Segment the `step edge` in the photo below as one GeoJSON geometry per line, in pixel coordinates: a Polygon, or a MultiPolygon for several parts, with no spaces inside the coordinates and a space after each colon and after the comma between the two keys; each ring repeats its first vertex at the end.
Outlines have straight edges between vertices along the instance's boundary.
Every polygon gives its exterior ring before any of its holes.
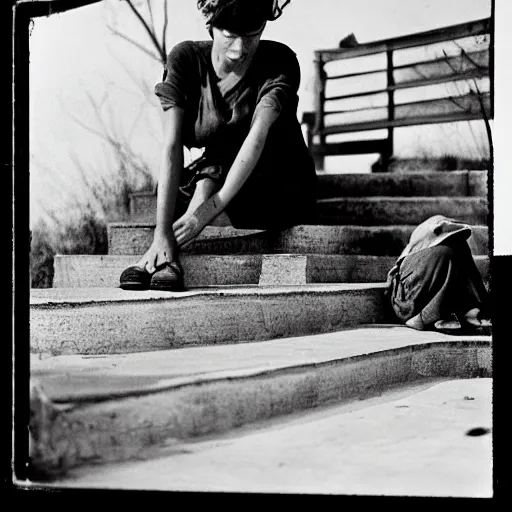
{"type": "MultiPolygon", "coordinates": [[[[389,346],[375,350],[361,352],[346,356],[301,363],[281,363],[269,368],[264,366],[238,369],[219,370],[183,377],[165,378],[153,385],[144,387],[144,389],[100,394],[87,394],[72,397],[65,395],[51,401],[59,404],[72,402],[83,404],[115,399],[121,399],[181,389],[187,387],[206,385],[224,381],[240,381],[253,378],[277,376],[293,372],[306,371],[334,364],[339,365],[368,361],[380,357],[385,357],[432,348],[491,348],[492,339],[490,335],[468,335],[459,337],[455,340],[450,335],[441,335],[439,339],[435,339],[402,345],[394,339],[389,341],[389,346]]],[[[33,378],[42,380],[34,371],[33,378]]],[[[357,327],[364,328],[364,323],[357,327]]],[[[194,346],[186,350],[194,350],[194,346]]],[[[397,327],[404,327],[398,324],[397,327]]]]}
{"type": "MultiPolygon", "coordinates": [[[[187,292],[134,291],[123,291],[127,297],[119,296],[110,298],[104,297],[93,298],[87,297],[65,298],[60,299],[50,297],[54,295],[65,295],[67,289],[69,294],[73,294],[70,290],[89,290],[100,290],[104,292],[110,288],[96,287],[78,289],[68,288],[31,289],[30,308],[41,309],[88,306],[105,304],[114,306],[120,304],[135,303],[173,302],[189,300],[210,300],[215,297],[254,298],[286,296],[319,295],[327,296],[331,295],[357,293],[370,293],[382,291],[387,287],[385,282],[378,283],[334,283],[330,284],[316,283],[298,285],[262,286],[258,285],[230,286],[216,286],[197,288],[187,292]],[[43,296],[48,294],[48,298],[43,296]]],[[[121,290],[116,288],[116,292],[121,290]]]]}

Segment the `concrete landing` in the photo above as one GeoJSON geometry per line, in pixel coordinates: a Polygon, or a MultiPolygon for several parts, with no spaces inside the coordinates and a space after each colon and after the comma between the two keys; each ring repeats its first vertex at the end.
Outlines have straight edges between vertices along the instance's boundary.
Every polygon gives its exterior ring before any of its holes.
{"type": "Polygon", "coordinates": [[[158,458],[73,470],[55,485],[59,487],[97,488],[266,493],[331,494],[385,496],[465,497],[486,498],[493,496],[492,469],[492,386],[490,378],[432,382],[387,392],[378,397],[270,421],[225,435],[197,442],[170,442],[160,450],[158,458]],[[477,437],[466,435],[473,428],[483,429],[484,435],[477,437]]]}
{"type": "Polygon", "coordinates": [[[31,352],[58,355],[74,353],[85,354],[106,354],[161,350],[171,348],[268,339],[331,332],[344,327],[362,324],[383,323],[389,320],[390,315],[383,296],[386,287],[384,283],[347,283],[343,284],[316,284],[297,286],[214,287],[190,290],[186,292],[126,291],[116,288],[90,288],[32,289],[30,310],[31,340],[31,352]]]}
{"type": "Polygon", "coordinates": [[[35,440],[32,450],[34,464],[48,471],[61,472],[80,465],[145,457],[149,451],[170,442],[226,432],[243,425],[328,404],[365,400],[399,386],[417,384],[438,379],[488,377],[492,376],[490,336],[449,336],[438,333],[418,332],[399,326],[376,326],[352,329],[322,335],[213,347],[202,347],[147,353],[100,357],[66,356],[41,358],[34,355],[31,360],[31,376],[38,389],[31,394],[32,423],[31,431],[35,440]]]}

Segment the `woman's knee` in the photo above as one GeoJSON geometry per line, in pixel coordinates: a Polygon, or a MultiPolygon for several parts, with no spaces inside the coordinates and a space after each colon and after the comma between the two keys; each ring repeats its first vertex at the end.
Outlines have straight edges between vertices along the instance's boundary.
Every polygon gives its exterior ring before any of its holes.
{"type": "Polygon", "coordinates": [[[448,258],[452,259],[455,253],[454,249],[450,246],[448,245],[440,244],[429,249],[434,257],[442,258],[444,259],[448,258]]]}
{"type": "Polygon", "coordinates": [[[424,277],[430,279],[430,287],[436,288],[444,283],[447,278],[453,275],[453,272],[456,271],[456,256],[455,252],[451,247],[443,245],[439,245],[428,249],[428,255],[426,252],[424,259],[416,262],[416,272],[422,273],[424,277]]]}
{"type": "Polygon", "coordinates": [[[447,266],[451,263],[454,257],[454,251],[450,246],[438,245],[411,254],[405,257],[401,265],[401,274],[406,275],[413,273],[417,274],[440,267],[447,266]]]}

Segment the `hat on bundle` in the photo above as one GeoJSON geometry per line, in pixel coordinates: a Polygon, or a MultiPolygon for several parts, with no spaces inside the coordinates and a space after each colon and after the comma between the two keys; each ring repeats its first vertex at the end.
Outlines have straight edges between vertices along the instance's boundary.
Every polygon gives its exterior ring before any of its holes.
{"type": "Polygon", "coordinates": [[[197,0],[197,6],[207,21],[208,26],[213,26],[241,34],[254,32],[262,28],[266,21],[273,21],[281,16],[283,8],[292,0],[197,0]]]}

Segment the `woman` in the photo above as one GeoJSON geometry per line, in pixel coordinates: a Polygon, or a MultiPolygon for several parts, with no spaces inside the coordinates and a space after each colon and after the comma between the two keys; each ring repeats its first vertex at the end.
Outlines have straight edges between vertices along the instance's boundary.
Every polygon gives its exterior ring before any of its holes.
{"type": "Polygon", "coordinates": [[[422,223],[413,231],[409,242],[388,275],[388,292],[392,307],[398,318],[409,327],[419,330],[437,330],[445,332],[487,330],[492,326],[488,316],[489,299],[487,291],[472,256],[467,240],[471,234],[470,226],[437,214],[422,223]]]}
{"type": "Polygon", "coordinates": [[[296,114],[300,71],[295,54],[286,46],[280,43],[260,40],[267,21],[277,19],[290,0],[279,6],[278,0],[199,0],[196,4],[206,19],[211,41],[185,41],[175,46],[169,54],[163,81],[154,87],[164,110],[165,141],[158,184],[156,224],[152,245],[135,266],[127,269],[121,274],[121,288],[183,290],[183,272],[179,262],[178,248],[193,239],[210,223],[252,229],[282,228],[301,223],[314,223],[316,173],[313,161],[306,146],[296,114]],[[204,155],[183,170],[183,145],[190,147],[204,148],[204,155]]]}

